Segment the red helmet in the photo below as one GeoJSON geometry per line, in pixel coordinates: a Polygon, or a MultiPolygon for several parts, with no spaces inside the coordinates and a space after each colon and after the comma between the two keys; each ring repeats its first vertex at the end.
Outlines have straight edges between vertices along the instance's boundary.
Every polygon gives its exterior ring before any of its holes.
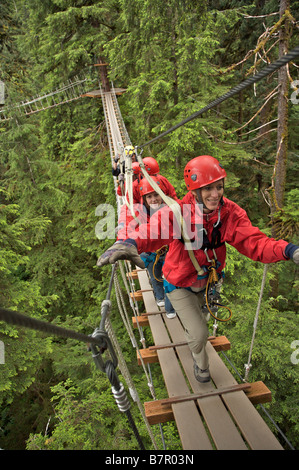
{"type": "Polygon", "coordinates": [[[184,177],[186,185],[188,190],[193,190],[198,189],[222,179],[226,177],[226,173],[224,169],[217,159],[211,156],[206,155],[202,155],[194,158],[188,162],[185,168],[184,173],[184,177]]]}
{"type": "MultiPolygon", "coordinates": [[[[143,178],[139,185],[139,188],[141,196],[144,196],[155,191],[155,189],[153,189],[150,183],[144,178],[143,178]]],[[[152,180],[157,183],[156,184],[160,185],[160,182],[158,178],[154,176],[153,175],[152,180]]]]}
{"type": "Polygon", "coordinates": [[[138,175],[140,172],[141,171],[140,166],[138,162],[133,162],[132,165],[132,170],[134,175],[138,175]]]}
{"type": "Polygon", "coordinates": [[[151,175],[155,175],[155,174],[159,173],[159,165],[157,161],[152,157],[145,157],[143,160],[143,162],[145,166],[146,171],[151,175]]]}

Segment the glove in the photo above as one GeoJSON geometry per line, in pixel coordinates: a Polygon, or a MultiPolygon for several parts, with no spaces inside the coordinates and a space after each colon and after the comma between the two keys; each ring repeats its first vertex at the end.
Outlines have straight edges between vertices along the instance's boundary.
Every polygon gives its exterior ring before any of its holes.
{"type": "Polygon", "coordinates": [[[295,264],[299,264],[299,247],[294,251],[293,256],[293,258],[292,258],[295,263],[295,264]]]}
{"type": "Polygon", "coordinates": [[[286,246],[285,253],[286,257],[290,258],[291,259],[296,263],[294,264],[299,264],[299,247],[291,243],[290,243],[286,246]]]}
{"type": "Polygon", "coordinates": [[[124,259],[132,261],[136,265],[141,268],[146,268],[144,263],[138,254],[137,249],[135,245],[124,241],[120,241],[115,243],[99,258],[97,262],[97,266],[101,267],[108,264],[114,264],[117,260],[124,259]]]}

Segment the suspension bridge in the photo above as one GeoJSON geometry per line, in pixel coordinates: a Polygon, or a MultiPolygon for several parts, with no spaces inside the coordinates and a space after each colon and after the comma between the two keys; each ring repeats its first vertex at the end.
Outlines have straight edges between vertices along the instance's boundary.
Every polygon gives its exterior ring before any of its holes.
{"type": "MultiPolygon", "coordinates": [[[[132,325],[140,330],[143,339],[142,328],[150,328],[154,343],[147,348],[143,341],[144,347],[137,351],[136,361],[140,364],[159,363],[165,385],[165,400],[154,400],[144,403],[145,414],[150,426],[172,420],[176,423],[183,450],[242,449],[282,449],[281,445],[259,414],[254,405],[271,400],[271,393],[262,382],[252,384],[244,383],[239,385],[217,353],[230,349],[230,342],[224,337],[210,336],[208,346],[208,352],[210,363],[211,382],[202,384],[197,382],[193,373],[193,360],[185,339],[183,327],[178,317],[171,319],[167,318],[165,310],[157,307],[147,269],[133,268],[125,261],[126,276],[129,280],[127,292],[133,311],[132,325]],[[139,305],[144,305],[145,311],[140,314],[139,305]]],[[[123,149],[131,143],[122,118],[115,93],[111,92],[94,93],[88,96],[101,96],[106,122],[111,159],[123,149]]],[[[116,194],[118,208],[124,204],[124,198],[116,194]]],[[[116,188],[118,182],[114,176],[116,188]]]]}
{"type": "Polygon", "coordinates": [[[60,85],[57,89],[39,96],[19,102],[16,104],[10,104],[0,108],[0,121],[8,121],[14,116],[22,115],[30,116],[44,110],[52,108],[80,99],[89,89],[93,80],[89,78],[76,76],[72,80],[68,80],[67,82],[60,85]]]}

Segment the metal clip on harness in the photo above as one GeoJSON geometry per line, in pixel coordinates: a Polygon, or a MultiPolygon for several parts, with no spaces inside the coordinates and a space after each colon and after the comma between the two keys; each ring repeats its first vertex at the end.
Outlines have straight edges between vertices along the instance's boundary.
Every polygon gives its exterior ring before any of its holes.
{"type": "Polygon", "coordinates": [[[218,275],[216,269],[216,263],[217,259],[216,254],[214,249],[212,250],[214,255],[214,259],[210,259],[207,252],[207,247],[204,251],[206,255],[207,259],[211,264],[208,268],[209,274],[207,283],[205,291],[205,300],[206,304],[205,306],[212,317],[217,320],[221,322],[226,322],[230,320],[232,316],[232,312],[230,308],[219,303],[220,297],[220,293],[217,289],[217,285],[219,284],[219,280],[218,275]],[[218,312],[218,308],[223,308],[229,311],[229,318],[222,319],[215,315],[214,313],[218,312]]]}

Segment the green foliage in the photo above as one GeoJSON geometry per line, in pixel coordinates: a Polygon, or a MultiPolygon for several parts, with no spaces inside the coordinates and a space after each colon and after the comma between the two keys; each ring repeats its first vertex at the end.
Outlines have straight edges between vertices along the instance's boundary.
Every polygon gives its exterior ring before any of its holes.
{"type": "Polygon", "coordinates": [[[133,439],[130,446],[130,437],[129,428],[123,419],[119,419],[115,428],[115,419],[113,411],[115,405],[113,396],[110,392],[108,384],[104,388],[102,380],[100,390],[95,380],[89,380],[85,395],[83,397],[80,388],[74,385],[69,378],[64,383],[60,383],[52,388],[53,395],[52,401],[56,403],[55,410],[57,423],[51,437],[44,437],[40,434],[31,436],[28,441],[27,449],[32,450],[38,449],[57,450],[92,450],[123,449],[134,448],[134,444],[133,439]]]}

